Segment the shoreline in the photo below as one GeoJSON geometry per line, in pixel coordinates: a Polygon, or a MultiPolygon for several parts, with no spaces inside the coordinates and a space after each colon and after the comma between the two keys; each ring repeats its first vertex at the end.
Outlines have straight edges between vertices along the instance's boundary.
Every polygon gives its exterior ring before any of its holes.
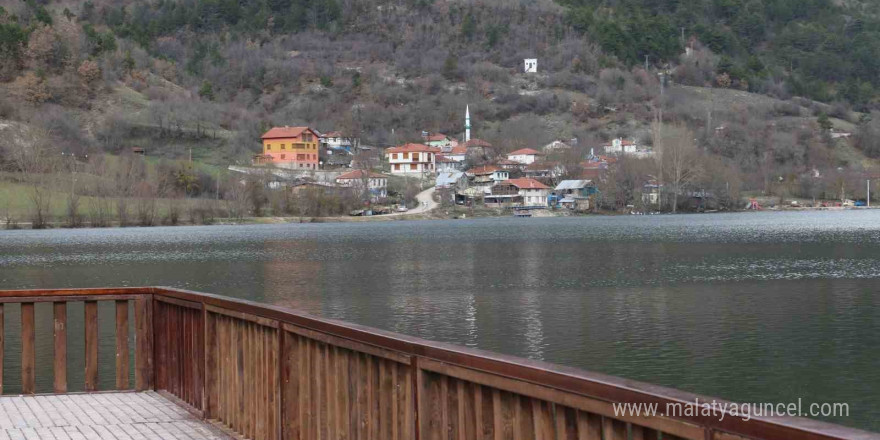
{"type": "MultiPolygon", "coordinates": [[[[313,217],[283,216],[245,217],[239,220],[224,218],[208,223],[153,224],[148,226],[134,225],[120,226],[117,221],[108,226],[94,227],[86,223],[72,228],[61,222],[52,222],[49,227],[36,229],[30,228],[31,222],[18,222],[13,228],[6,225],[0,225],[0,231],[24,230],[97,229],[210,226],[221,226],[298,223],[344,223],[367,222],[382,222],[416,220],[447,220],[513,217],[512,213],[506,210],[487,208],[474,212],[439,212],[444,210],[439,207],[431,211],[412,213],[401,213],[389,215],[313,217]]],[[[637,214],[611,211],[601,211],[585,213],[562,211],[541,210],[534,218],[611,216],[693,215],[725,213],[780,212],[867,210],[880,209],[880,206],[864,207],[794,207],[772,208],[757,210],[736,210],[693,212],[678,212],[674,214],[670,212],[642,213],[637,214]]]]}

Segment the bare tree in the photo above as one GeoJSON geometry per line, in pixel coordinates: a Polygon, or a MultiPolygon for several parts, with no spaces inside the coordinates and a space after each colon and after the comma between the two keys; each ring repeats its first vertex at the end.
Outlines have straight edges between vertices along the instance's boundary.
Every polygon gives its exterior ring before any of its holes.
{"type": "Polygon", "coordinates": [[[244,218],[251,203],[250,198],[251,193],[241,178],[234,175],[227,179],[226,186],[226,192],[224,196],[228,203],[229,211],[230,216],[236,220],[240,220],[244,218]]]}
{"type": "Polygon", "coordinates": [[[49,135],[44,129],[32,127],[18,127],[0,139],[0,145],[10,159],[15,171],[19,173],[21,181],[29,186],[28,198],[31,203],[31,219],[33,229],[47,228],[50,214],[52,194],[51,184],[58,166],[58,160],[59,156],[49,141],[49,135]]]}
{"type": "Polygon", "coordinates": [[[131,221],[129,209],[129,205],[132,197],[135,196],[135,191],[139,182],[145,177],[145,167],[142,159],[128,154],[120,156],[118,167],[115,174],[116,196],[116,201],[117,215],[120,226],[128,226],[131,221]]]}
{"type": "Polygon", "coordinates": [[[691,183],[701,175],[702,171],[700,154],[693,132],[681,125],[673,125],[669,126],[656,122],[652,125],[652,133],[654,137],[654,145],[661,146],[657,154],[657,162],[665,180],[659,183],[669,185],[672,195],[672,211],[677,213],[678,197],[691,183]]]}

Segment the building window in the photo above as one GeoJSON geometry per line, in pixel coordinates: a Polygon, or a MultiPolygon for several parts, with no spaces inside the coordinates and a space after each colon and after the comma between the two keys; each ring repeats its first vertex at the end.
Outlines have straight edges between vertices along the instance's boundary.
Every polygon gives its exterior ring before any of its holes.
{"type": "Polygon", "coordinates": [[[271,144],[266,144],[266,150],[269,151],[271,150],[271,144]]]}
{"type": "Polygon", "coordinates": [[[280,149],[284,150],[285,148],[285,144],[281,144],[280,147],[280,149]]]}
{"type": "Polygon", "coordinates": [[[400,169],[400,164],[394,164],[394,169],[397,171],[401,170],[400,169]]]}
{"type": "Polygon", "coordinates": [[[409,153],[403,153],[402,159],[403,158],[404,160],[408,160],[409,158],[409,153]]]}
{"type": "Polygon", "coordinates": [[[281,159],[285,159],[286,154],[285,156],[285,154],[281,154],[280,157],[281,159]]]}
{"type": "Polygon", "coordinates": [[[413,171],[417,170],[417,164],[411,164],[410,166],[410,170],[413,171]]]}
{"type": "Polygon", "coordinates": [[[392,155],[392,159],[397,160],[399,157],[400,156],[396,153],[393,153],[392,155]]]}

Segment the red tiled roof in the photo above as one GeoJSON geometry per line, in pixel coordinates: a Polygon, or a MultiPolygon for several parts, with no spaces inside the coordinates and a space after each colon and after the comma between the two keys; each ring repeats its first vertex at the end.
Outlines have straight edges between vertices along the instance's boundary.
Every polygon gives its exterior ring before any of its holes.
{"type": "Polygon", "coordinates": [[[429,152],[438,153],[442,151],[436,147],[432,147],[422,144],[412,143],[408,143],[402,146],[392,147],[385,150],[386,153],[393,153],[416,152],[429,152]]]}
{"type": "Polygon", "coordinates": [[[583,179],[587,179],[594,180],[600,179],[603,174],[606,170],[598,168],[593,168],[591,169],[586,169],[582,170],[580,177],[583,179]]]}
{"type": "Polygon", "coordinates": [[[442,163],[457,163],[460,162],[456,160],[448,157],[447,156],[439,154],[435,156],[435,162],[442,163]]]}
{"type": "Polygon", "coordinates": [[[525,169],[529,171],[542,170],[550,170],[556,167],[559,164],[556,162],[534,162],[534,163],[527,165],[525,169]]]}
{"type": "Polygon", "coordinates": [[[261,136],[261,139],[286,138],[294,138],[300,136],[303,132],[307,130],[311,132],[317,136],[314,130],[313,130],[308,127],[301,126],[303,127],[274,127],[261,136]]]}
{"type": "Polygon", "coordinates": [[[500,165],[514,165],[518,166],[523,165],[522,163],[515,161],[514,161],[507,159],[501,159],[496,162],[500,165]]]}
{"type": "Polygon", "coordinates": [[[523,148],[525,149],[520,149],[507,154],[509,155],[507,156],[516,155],[541,155],[542,153],[530,148],[523,148]]]}
{"type": "Polygon", "coordinates": [[[464,145],[456,145],[451,149],[450,153],[459,155],[463,154],[467,154],[467,147],[464,145]]]}
{"type": "Polygon", "coordinates": [[[505,182],[515,186],[520,189],[549,189],[551,188],[538,181],[534,179],[528,178],[520,178],[516,179],[511,179],[505,182]]]}
{"type": "Polygon", "coordinates": [[[480,175],[491,174],[497,171],[502,170],[499,167],[491,165],[485,165],[483,166],[476,167],[469,170],[466,172],[476,175],[480,175]]]}
{"type": "Polygon", "coordinates": [[[343,180],[362,179],[366,174],[371,178],[387,178],[387,176],[381,174],[365,171],[367,170],[359,170],[361,169],[348,172],[341,175],[336,178],[338,180],[343,180]]]}
{"type": "Polygon", "coordinates": [[[330,138],[343,137],[342,133],[338,131],[329,131],[331,132],[324,133],[321,137],[330,138]]]}
{"type": "Polygon", "coordinates": [[[434,133],[424,137],[425,141],[442,141],[447,139],[447,135],[440,133],[434,133]]]}
{"type": "Polygon", "coordinates": [[[471,139],[465,143],[465,146],[470,147],[492,147],[492,145],[486,141],[479,139],[471,139]]]}

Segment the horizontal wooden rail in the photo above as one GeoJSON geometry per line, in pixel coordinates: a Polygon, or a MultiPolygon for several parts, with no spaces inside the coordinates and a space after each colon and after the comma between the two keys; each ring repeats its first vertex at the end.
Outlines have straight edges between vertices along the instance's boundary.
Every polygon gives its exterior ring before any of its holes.
{"type": "MultiPolygon", "coordinates": [[[[3,351],[6,339],[3,322],[8,311],[5,304],[20,303],[21,371],[21,394],[36,394],[36,336],[35,303],[52,302],[52,345],[54,353],[52,391],[57,394],[68,392],[68,303],[81,301],[84,305],[83,321],[84,359],[84,381],[81,388],[87,392],[99,392],[99,372],[98,357],[99,337],[98,324],[99,320],[98,302],[105,301],[115,303],[115,390],[128,390],[130,369],[129,330],[129,301],[135,301],[135,330],[136,348],[140,348],[152,340],[153,327],[148,315],[143,312],[151,301],[153,288],[121,288],[117,289],[65,289],[43,290],[0,290],[0,373],[3,369],[4,363],[3,351]]],[[[135,375],[138,390],[152,389],[152,350],[137,354],[135,375]]],[[[0,394],[4,392],[3,378],[0,374],[0,394]]]]}
{"type": "MultiPolygon", "coordinates": [[[[135,299],[136,390],[155,388],[177,398],[194,412],[250,439],[538,439],[619,440],[664,439],[723,440],[756,439],[879,439],[880,435],[832,424],[800,418],[753,418],[747,421],[729,414],[722,419],[697,415],[622,416],[614,412],[614,403],[657,404],[661,414],[668,403],[685,405],[695,401],[720,400],[653,385],[525,359],[429,341],[249,301],[176,289],[158,288],[82,289],[39,291],[0,291],[0,325],[3,318],[2,302],[39,302],[38,298],[52,298],[56,305],[55,328],[56,348],[64,334],[64,317],[57,298],[87,299],[86,318],[91,304],[101,300],[116,300],[117,334],[127,325],[127,300],[135,299]]],[[[128,384],[120,379],[129,366],[117,360],[117,388],[128,384]]],[[[87,373],[91,332],[86,325],[87,373]]],[[[117,354],[126,350],[126,342],[117,340],[117,354]]],[[[65,392],[56,381],[56,392],[65,392]]]]}

